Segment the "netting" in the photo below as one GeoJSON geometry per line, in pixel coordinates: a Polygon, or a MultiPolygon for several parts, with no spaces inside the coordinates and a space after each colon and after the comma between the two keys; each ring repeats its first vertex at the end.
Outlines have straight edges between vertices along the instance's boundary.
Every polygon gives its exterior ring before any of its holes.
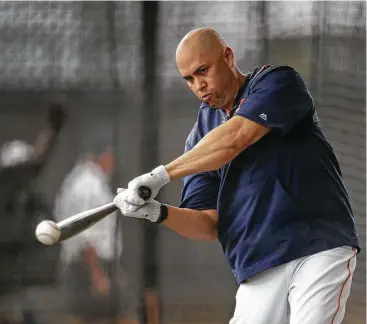
{"type": "MultiPolygon", "coordinates": [[[[365,32],[366,16],[365,3],[347,2],[336,6],[331,3],[321,3],[315,6],[315,15],[318,19],[314,23],[320,34],[315,49],[312,62],[315,66],[313,72],[313,82],[320,119],[326,135],[330,141],[341,166],[346,185],[349,192],[362,247],[366,244],[365,228],[366,224],[366,199],[365,182],[366,176],[365,163],[366,141],[365,123],[366,117],[366,36],[365,32]]],[[[356,269],[346,322],[355,323],[362,322],[366,304],[365,291],[366,262],[365,251],[362,251],[358,259],[359,265],[356,269]]]]}
{"type": "MultiPolygon", "coordinates": [[[[140,141],[141,116],[148,107],[142,107],[144,45],[142,38],[142,2],[0,2],[0,9],[0,86],[2,90],[0,128],[0,141],[21,136],[32,140],[40,124],[44,111],[38,107],[45,98],[61,97],[65,101],[71,120],[49,165],[41,176],[38,187],[51,204],[60,183],[75,160],[79,137],[97,141],[100,134],[113,147],[118,158],[119,171],[113,182],[117,184],[124,183],[140,172],[141,152],[144,148],[140,141]]],[[[322,125],[338,157],[351,199],[362,246],[365,246],[365,150],[366,6],[364,1],[326,2],[259,2],[218,1],[214,2],[159,2],[157,85],[160,116],[158,152],[160,161],[168,161],[182,153],[185,139],[196,117],[198,103],[179,76],[175,61],[175,50],[180,39],[190,30],[197,27],[208,26],[217,30],[233,49],[240,69],[245,72],[262,63],[290,64],[300,72],[309,85],[316,103],[322,125]]],[[[162,323],[227,323],[233,309],[236,285],[217,243],[200,243],[189,241],[163,228],[159,230],[159,250],[157,262],[162,323]]],[[[142,239],[142,224],[129,219],[124,222],[124,249],[122,261],[131,283],[133,298],[140,300],[142,239]]],[[[365,251],[359,258],[345,323],[356,324],[364,322],[365,312],[365,251]]],[[[60,309],[52,301],[55,288],[35,295],[41,302],[46,294],[49,303],[35,302],[41,313],[47,312],[54,324],[60,309]]],[[[178,203],[182,183],[175,182],[162,192],[162,199],[172,204],[178,203]]]]}
{"type": "MultiPolygon", "coordinates": [[[[0,3],[0,24],[2,32],[0,45],[3,50],[0,65],[1,72],[0,83],[2,89],[29,89],[48,90],[53,88],[58,89],[88,89],[92,88],[105,89],[113,88],[110,73],[111,60],[109,26],[108,19],[109,2],[8,2],[0,3]]],[[[120,79],[126,82],[137,81],[139,77],[140,55],[141,42],[140,33],[141,24],[139,3],[129,2],[117,2],[115,6],[115,16],[116,24],[114,33],[117,40],[117,49],[119,58],[117,66],[120,79]]]]}

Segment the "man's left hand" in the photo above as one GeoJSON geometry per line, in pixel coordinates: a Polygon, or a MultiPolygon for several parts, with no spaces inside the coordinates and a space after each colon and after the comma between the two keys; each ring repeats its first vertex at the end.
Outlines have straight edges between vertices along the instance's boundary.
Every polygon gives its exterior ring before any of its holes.
{"type": "Polygon", "coordinates": [[[117,192],[118,192],[117,196],[115,197],[113,201],[118,208],[120,209],[121,213],[125,216],[132,217],[140,219],[147,219],[153,222],[157,222],[161,214],[161,203],[154,200],[150,200],[150,201],[141,206],[132,205],[126,202],[126,201],[131,194],[131,190],[122,188],[119,188],[117,192]]]}
{"type": "Polygon", "coordinates": [[[152,170],[150,173],[144,174],[136,178],[129,182],[128,187],[130,194],[126,196],[125,200],[128,204],[132,204],[138,206],[144,205],[147,202],[138,195],[138,189],[143,186],[150,188],[151,192],[151,195],[148,201],[153,200],[157,196],[159,192],[162,187],[170,182],[170,178],[168,173],[165,167],[162,165],[152,170]]]}

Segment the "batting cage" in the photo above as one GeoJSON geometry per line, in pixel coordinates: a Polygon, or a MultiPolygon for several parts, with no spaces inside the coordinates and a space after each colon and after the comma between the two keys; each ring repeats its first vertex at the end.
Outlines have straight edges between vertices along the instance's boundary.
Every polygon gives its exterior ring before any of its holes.
{"type": "MultiPolygon", "coordinates": [[[[163,323],[167,324],[200,323],[222,324],[228,322],[233,314],[237,285],[218,242],[198,242],[187,239],[164,227],[118,214],[100,230],[92,230],[61,244],[46,246],[37,242],[33,234],[37,223],[44,219],[58,220],[58,214],[72,214],[104,203],[90,195],[90,204],[82,203],[77,194],[93,192],[100,185],[93,185],[94,171],[88,168],[88,159],[102,161],[109,171],[98,180],[108,184],[94,197],[112,197],[133,178],[175,158],[183,152],[186,138],[196,119],[199,103],[180,76],[175,61],[176,46],[186,33],[197,27],[209,27],[218,31],[233,49],[238,66],[244,73],[262,64],[284,64],[293,66],[304,78],[314,99],[322,127],[338,158],[352,205],[362,250],[358,258],[343,324],[364,324],[366,317],[366,204],[365,178],[366,46],[366,3],[362,1],[329,1],[275,2],[261,1],[169,2],[106,1],[88,2],[0,2],[0,141],[1,145],[15,142],[25,149],[30,144],[49,145],[49,153],[41,168],[27,183],[27,193],[23,191],[12,198],[17,209],[8,207],[1,201],[4,224],[12,223],[14,227],[4,226],[0,236],[10,237],[9,242],[1,239],[0,274],[0,323],[75,323],[91,322],[93,318],[103,323],[163,323]],[[53,141],[39,140],[48,130],[50,124],[58,131],[53,141]],[[10,210],[18,215],[21,223],[14,225],[10,219],[10,210]],[[52,113],[56,106],[63,111],[63,119],[52,113]],[[102,254],[107,261],[97,266],[95,262],[102,254]],[[27,203],[30,195],[38,204],[27,203]],[[82,176],[90,171],[93,176],[82,176]]],[[[157,199],[171,205],[179,205],[182,181],[174,181],[163,189],[157,199]]],[[[0,184],[1,199],[6,197],[16,181],[9,177],[0,184]]],[[[15,172],[14,179],[24,177],[15,172]]]]}

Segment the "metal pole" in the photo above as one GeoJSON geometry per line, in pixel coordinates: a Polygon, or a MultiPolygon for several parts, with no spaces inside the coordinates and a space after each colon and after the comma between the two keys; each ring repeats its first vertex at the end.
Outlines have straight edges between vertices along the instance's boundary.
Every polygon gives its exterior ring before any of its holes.
{"type": "MultiPolygon", "coordinates": [[[[159,163],[158,154],[159,128],[159,123],[160,117],[157,102],[157,91],[159,90],[157,86],[157,40],[159,3],[155,1],[144,1],[142,5],[143,28],[142,29],[143,51],[143,65],[144,69],[143,76],[143,89],[144,97],[143,102],[141,132],[141,168],[142,172],[148,172],[159,163]]],[[[151,314],[148,309],[152,308],[151,302],[152,298],[157,300],[156,292],[158,284],[157,225],[149,222],[144,222],[144,247],[142,265],[143,263],[143,296],[151,296],[146,300],[147,318],[147,323],[152,324],[158,322],[157,308],[151,314]]]]}
{"type": "MultiPolygon", "coordinates": [[[[121,165],[120,148],[123,147],[123,143],[120,143],[120,122],[122,118],[120,100],[121,84],[118,73],[117,64],[118,60],[117,53],[116,28],[115,20],[116,6],[116,1],[106,1],[106,10],[107,32],[110,60],[109,68],[110,72],[111,91],[110,95],[114,96],[114,103],[116,99],[116,104],[112,113],[113,120],[111,121],[114,125],[113,130],[112,145],[115,161],[115,166],[114,175],[112,183],[112,188],[117,188],[121,182],[121,165]]],[[[120,294],[118,285],[121,266],[120,256],[118,254],[118,246],[124,243],[120,241],[122,228],[122,217],[117,217],[116,220],[114,235],[114,250],[115,262],[111,271],[112,290],[110,302],[111,314],[111,318],[114,318],[117,324],[118,318],[118,306],[121,301],[119,298],[120,294]]]]}
{"type": "Polygon", "coordinates": [[[313,19],[312,24],[312,30],[311,49],[310,80],[310,84],[314,98],[317,98],[319,87],[320,63],[320,35],[321,31],[320,20],[320,6],[319,2],[312,2],[312,15],[313,19]]]}
{"type": "Polygon", "coordinates": [[[117,63],[118,60],[117,55],[117,44],[115,32],[116,32],[115,14],[116,10],[116,1],[109,1],[105,3],[107,7],[106,9],[107,29],[108,40],[110,59],[110,63],[109,67],[110,69],[111,85],[113,90],[118,92],[121,88],[120,80],[118,76],[117,63]]]}
{"type": "Polygon", "coordinates": [[[312,95],[317,106],[318,101],[319,103],[321,92],[321,85],[323,73],[324,65],[324,60],[322,51],[323,47],[322,40],[322,35],[324,34],[325,14],[325,3],[320,1],[321,2],[312,2],[312,14],[313,18],[312,25],[311,57],[311,67],[310,84],[312,91],[312,95]]]}
{"type": "Polygon", "coordinates": [[[261,41],[260,49],[261,47],[260,62],[261,66],[269,63],[269,40],[268,19],[268,5],[267,1],[259,1],[258,4],[258,11],[260,19],[260,43],[261,41]]]}

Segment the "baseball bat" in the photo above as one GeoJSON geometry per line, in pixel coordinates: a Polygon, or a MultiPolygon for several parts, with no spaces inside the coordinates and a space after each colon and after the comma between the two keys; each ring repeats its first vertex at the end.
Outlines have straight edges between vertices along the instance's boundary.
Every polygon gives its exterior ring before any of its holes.
{"type": "MultiPolygon", "coordinates": [[[[112,213],[118,210],[118,207],[112,202],[77,214],[76,214],[65,219],[55,224],[56,228],[61,233],[57,241],[52,243],[55,244],[68,239],[76,235],[92,226],[106,217],[112,213]]],[[[138,190],[139,196],[146,200],[150,198],[151,194],[150,188],[142,186],[138,190]]]]}
{"type": "Polygon", "coordinates": [[[112,202],[102,206],[79,213],[69,217],[55,224],[60,232],[60,236],[58,242],[66,240],[76,235],[92,226],[103,219],[107,216],[114,212],[118,210],[118,207],[112,202]]]}

